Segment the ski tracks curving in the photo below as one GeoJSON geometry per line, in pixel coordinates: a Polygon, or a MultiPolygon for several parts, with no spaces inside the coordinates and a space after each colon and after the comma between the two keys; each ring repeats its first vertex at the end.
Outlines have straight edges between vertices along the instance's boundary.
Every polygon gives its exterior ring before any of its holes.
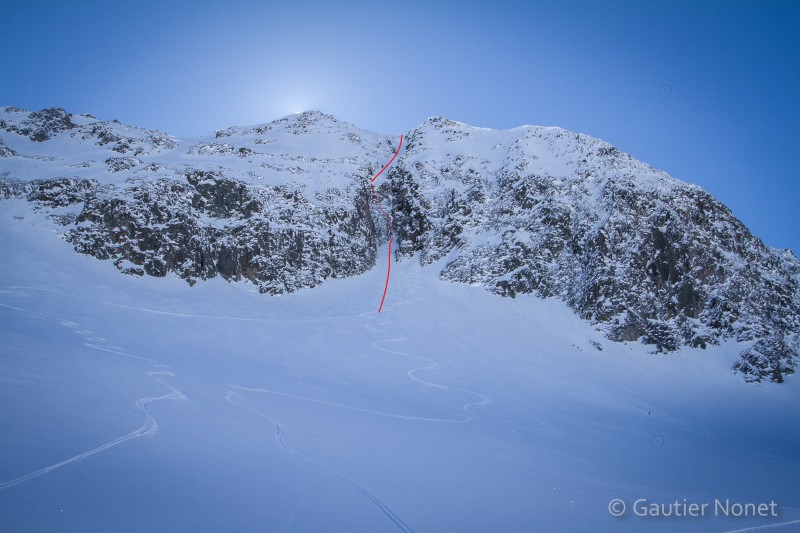
{"type": "MultiPolygon", "coordinates": [[[[415,374],[426,370],[431,371],[437,370],[439,366],[437,362],[429,357],[407,352],[385,348],[380,344],[408,342],[404,335],[398,333],[392,338],[373,341],[372,346],[376,349],[392,355],[413,358],[425,363],[408,371],[407,375],[411,380],[429,387],[467,394],[475,397],[476,401],[463,405],[461,409],[465,412],[464,417],[452,419],[425,419],[432,421],[456,423],[465,423],[474,419],[475,415],[471,408],[491,403],[491,399],[483,394],[470,390],[447,386],[419,377],[415,374]]],[[[378,324],[368,324],[364,327],[371,331],[381,333],[389,333],[376,327],[380,326],[387,326],[391,324],[391,319],[378,324]]]]}
{"type": "MultiPolygon", "coordinates": [[[[350,486],[371,502],[401,531],[413,531],[389,506],[374,494],[343,473],[329,465],[301,452],[285,442],[286,430],[285,426],[275,418],[245,404],[239,392],[261,393],[290,398],[298,401],[324,405],[371,415],[396,419],[421,422],[468,424],[475,416],[473,408],[490,403],[491,399],[483,394],[470,390],[447,386],[417,376],[421,371],[436,371],[440,365],[431,358],[413,353],[389,348],[382,345],[389,343],[401,343],[409,341],[406,336],[395,332],[392,337],[376,340],[370,344],[375,350],[386,354],[414,359],[424,363],[409,370],[406,374],[409,379],[424,386],[473,396],[475,400],[462,406],[463,416],[451,418],[439,418],[415,416],[408,414],[392,413],[298,395],[266,388],[246,387],[229,384],[225,398],[230,402],[243,408],[268,421],[275,426],[275,444],[283,451],[297,456],[322,468],[350,486]]],[[[285,530],[290,530],[299,510],[303,505],[309,493],[317,482],[317,477],[303,494],[294,509],[285,530]]],[[[362,326],[368,331],[385,335],[390,333],[383,329],[391,324],[391,319],[377,324],[366,324],[362,326]]],[[[398,300],[394,305],[400,305],[421,299],[415,298],[410,300],[398,300]]],[[[362,313],[360,318],[372,318],[378,316],[374,313],[362,313]]]]}
{"type": "Polygon", "coordinates": [[[102,337],[87,329],[81,329],[78,323],[51,314],[39,312],[0,303],[0,306],[19,313],[44,317],[58,321],[62,326],[72,329],[74,333],[84,338],[84,345],[95,350],[119,356],[133,358],[151,363],[156,370],[144,373],[170,390],[163,396],[142,398],[134,402],[135,407],[143,413],[145,418],[143,424],[133,431],[96,447],[59,462],[7,481],[0,483],[0,491],[10,488],[51,472],[65,466],[82,461],[92,456],[136,438],[154,435],[159,429],[158,423],[149,410],[149,405],[154,402],[161,401],[184,401],[188,399],[181,392],[164,382],[160,376],[171,377],[176,376],[167,367],[150,358],[127,353],[124,348],[114,345],[102,337]]]}
{"type": "Polygon", "coordinates": [[[64,466],[81,461],[101,452],[135,438],[153,435],[158,431],[158,424],[147,408],[150,403],[163,400],[184,400],[185,396],[170,386],[171,391],[164,396],[138,399],[134,405],[144,413],[145,421],[141,427],[125,435],[94,448],[57,463],[0,484],[0,490],[4,490],[35,478],[44,475],[64,466]]]}
{"type": "MultiPolygon", "coordinates": [[[[370,501],[399,529],[404,532],[410,533],[414,530],[395,513],[381,499],[346,475],[328,464],[303,453],[285,442],[284,437],[286,433],[284,425],[275,418],[238,401],[241,397],[235,390],[272,392],[267,390],[249,389],[230,385],[231,389],[225,395],[226,400],[251,412],[258,416],[267,420],[274,425],[276,430],[275,437],[276,444],[284,452],[295,455],[318,466],[350,486],[370,501]]],[[[295,508],[286,527],[285,532],[290,529],[298,510],[302,505],[316,480],[304,493],[295,508]]]]}

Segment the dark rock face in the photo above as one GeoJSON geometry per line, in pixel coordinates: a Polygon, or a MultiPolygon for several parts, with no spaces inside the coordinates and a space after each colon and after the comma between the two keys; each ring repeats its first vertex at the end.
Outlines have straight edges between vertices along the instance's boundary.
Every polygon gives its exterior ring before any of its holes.
{"type": "Polygon", "coordinates": [[[16,155],[16,152],[12,149],[6,146],[4,142],[0,139],[0,157],[10,157],[16,155]]]}
{"type": "Polygon", "coordinates": [[[192,283],[219,275],[228,280],[249,280],[258,286],[261,292],[276,294],[318,285],[326,279],[361,274],[374,265],[376,252],[374,228],[369,222],[369,189],[355,185],[348,191],[350,203],[348,208],[319,208],[309,203],[298,191],[283,187],[263,187],[256,189],[213,172],[195,170],[186,174],[185,181],[161,180],[144,182],[124,190],[98,188],[87,198],[86,203],[66,237],[79,252],[90,254],[100,259],[112,259],[120,270],[128,274],[162,276],[172,272],[192,283]]]}
{"type": "Polygon", "coordinates": [[[106,148],[117,154],[121,154],[129,157],[110,156],[107,161],[137,161],[135,157],[159,151],[172,149],[177,146],[176,142],[168,136],[160,132],[144,130],[116,122],[96,122],[77,128],[70,134],[75,138],[85,141],[94,141],[94,145],[106,148]]]}
{"type": "Polygon", "coordinates": [[[47,180],[34,180],[26,182],[16,181],[11,182],[0,180],[0,199],[4,199],[16,197],[23,197],[39,206],[46,208],[54,208],[68,206],[82,202],[98,187],[98,183],[94,180],[74,178],[56,178],[47,180]]]}
{"type": "Polygon", "coordinates": [[[420,195],[418,183],[413,180],[410,173],[401,168],[394,169],[390,176],[390,190],[393,201],[392,217],[398,245],[397,253],[398,257],[410,256],[423,250],[422,236],[429,230],[430,225],[428,217],[429,206],[425,205],[420,195]]]}
{"type": "MultiPolygon", "coordinates": [[[[28,114],[29,119],[20,123],[9,123],[4,120],[0,120],[0,129],[18,134],[27,137],[33,141],[38,142],[42,142],[50,139],[61,132],[77,127],[71,120],[73,115],[60,108],[50,108],[28,114]]],[[[15,108],[3,108],[8,110],[21,111],[15,108]]]]}

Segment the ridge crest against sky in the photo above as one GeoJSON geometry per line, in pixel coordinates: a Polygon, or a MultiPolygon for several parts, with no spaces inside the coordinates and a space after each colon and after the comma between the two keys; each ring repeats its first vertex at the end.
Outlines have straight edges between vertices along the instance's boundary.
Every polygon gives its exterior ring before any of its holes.
{"type": "Polygon", "coordinates": [[[507,129],[526,124],[553,126],[598,137],[679,179],[702,186],[731,208],[734,214],[769,245],[800,253],[800,194],[794,154],[800,142],[800,103],[795,94],[800,78],[800,3],[784,1],[666,2],[438,2],[432,5],[412,0],[401,4],[233,1],[229,3],[144,0],[131,5],[94,1],[59,3],[10,0],[4,4],[4,18],[10,22],[0,35],[0,44],[7,53],[0,85],[0,104],[34,110],[58,106],[180,136],[197,135],[236,125],[268,122],[299,110],[319,109],[366,130],[383,133],[402,133],[436,115],[479,127],[507,129]]]}

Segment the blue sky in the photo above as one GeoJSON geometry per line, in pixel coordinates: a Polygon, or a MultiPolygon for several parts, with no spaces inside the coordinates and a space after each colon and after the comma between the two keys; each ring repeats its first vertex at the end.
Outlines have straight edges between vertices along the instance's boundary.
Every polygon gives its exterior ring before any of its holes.
{"type": "Polygon", "coordinates": [[[55,106],[182,135],[204,134],[223,127],[264,122],[304,109],[320,109],[363,128],[384,133],[404,133],[430,116],[440,115],[479,126],[505,128],[526,124],[555,125],[596,136],[678,178],[701,185],[726,204],[758,236],[770,245],[800,252],[796,153],[800,145],[798,87],[800,79],[800,2],[753,1],[695,2],[620,1],[612,2],[304,2],[232,1],[42,2],[7,0],[3,6],[4,29],[0,34],[4,74],[0,79],[0,104],[33,109],[55,106]]]}

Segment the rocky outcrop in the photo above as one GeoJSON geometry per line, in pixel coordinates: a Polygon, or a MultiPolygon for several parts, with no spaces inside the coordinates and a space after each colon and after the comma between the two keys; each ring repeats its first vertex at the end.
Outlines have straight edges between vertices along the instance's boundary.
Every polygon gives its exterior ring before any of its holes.
{"type": "Polygon", "coordinates": [[[613,341],[643,340],[658,352],[671,352],[683,346],[702,347],[730,338],[756,342],[734,367],[748,379],[780,381],[795,370],[800,344],[800,263],[791,253],[770,249],[752,235],[726,208],[702,189],[673,179],[642,164],[601,141],[554,128],[526,128],[514,134],[481,130],[442,119],[433,119],[410,134],[409,149],[391,173],[398,258],[417,253],[423,265],[446,258],[440,276],[443,280],[480,284],[503,297],[530,293],[564,300],[584,318],[600,326],[613,341]],[[537,165],[538,158],[552,157],[547,165],[537,165]],[[432,147],[447,146],[448,154],[432,147]],[[501,153],[488,161],[491,150],[501,153]]]}
{"type": "Polygon", "coordinates": [[[5,145],[1,139],[0,140],[0,157],[10,157],[16,155],[16,152],[6,146],[5,145]]]}
{"type": "Polygon", "coordinates": [[[76,221],[77,227],[69,230],[65,236],[79,251],[103,259],[112,259],[119,269],[130,274],[160,276],[173,272],[191,283],[219,275],[227,280],[250,280],[263,292],[275,294],[316,286],[326,279],[361,274],[374,265],[376,245],[373,227],[364,220],[369,220],[368,189],[354,185],[348,192],[349,207],[331,208],[313,206],[295,190],[285,187],[261,187],[256,189],[213,172],[193,171],[185,175],[185,181],[163,180],[142,183],[120,191],[98,191],[89,198],[76,221]]]}
{"type": "MultiPolygon", "coordinates": [[[[27,137],[31,140],[37,142],[47,141],[62,132],[77,127],[71,120],[73,115],[60,108],[50,108],[39,111],[29,113],[27,119],[20,121],[8,121],[0,118],[0,129],[27,137]]],[[[1,109],[5,112],[22,113],[25,111],[17,108],[7,107],[1,109]]]]}

